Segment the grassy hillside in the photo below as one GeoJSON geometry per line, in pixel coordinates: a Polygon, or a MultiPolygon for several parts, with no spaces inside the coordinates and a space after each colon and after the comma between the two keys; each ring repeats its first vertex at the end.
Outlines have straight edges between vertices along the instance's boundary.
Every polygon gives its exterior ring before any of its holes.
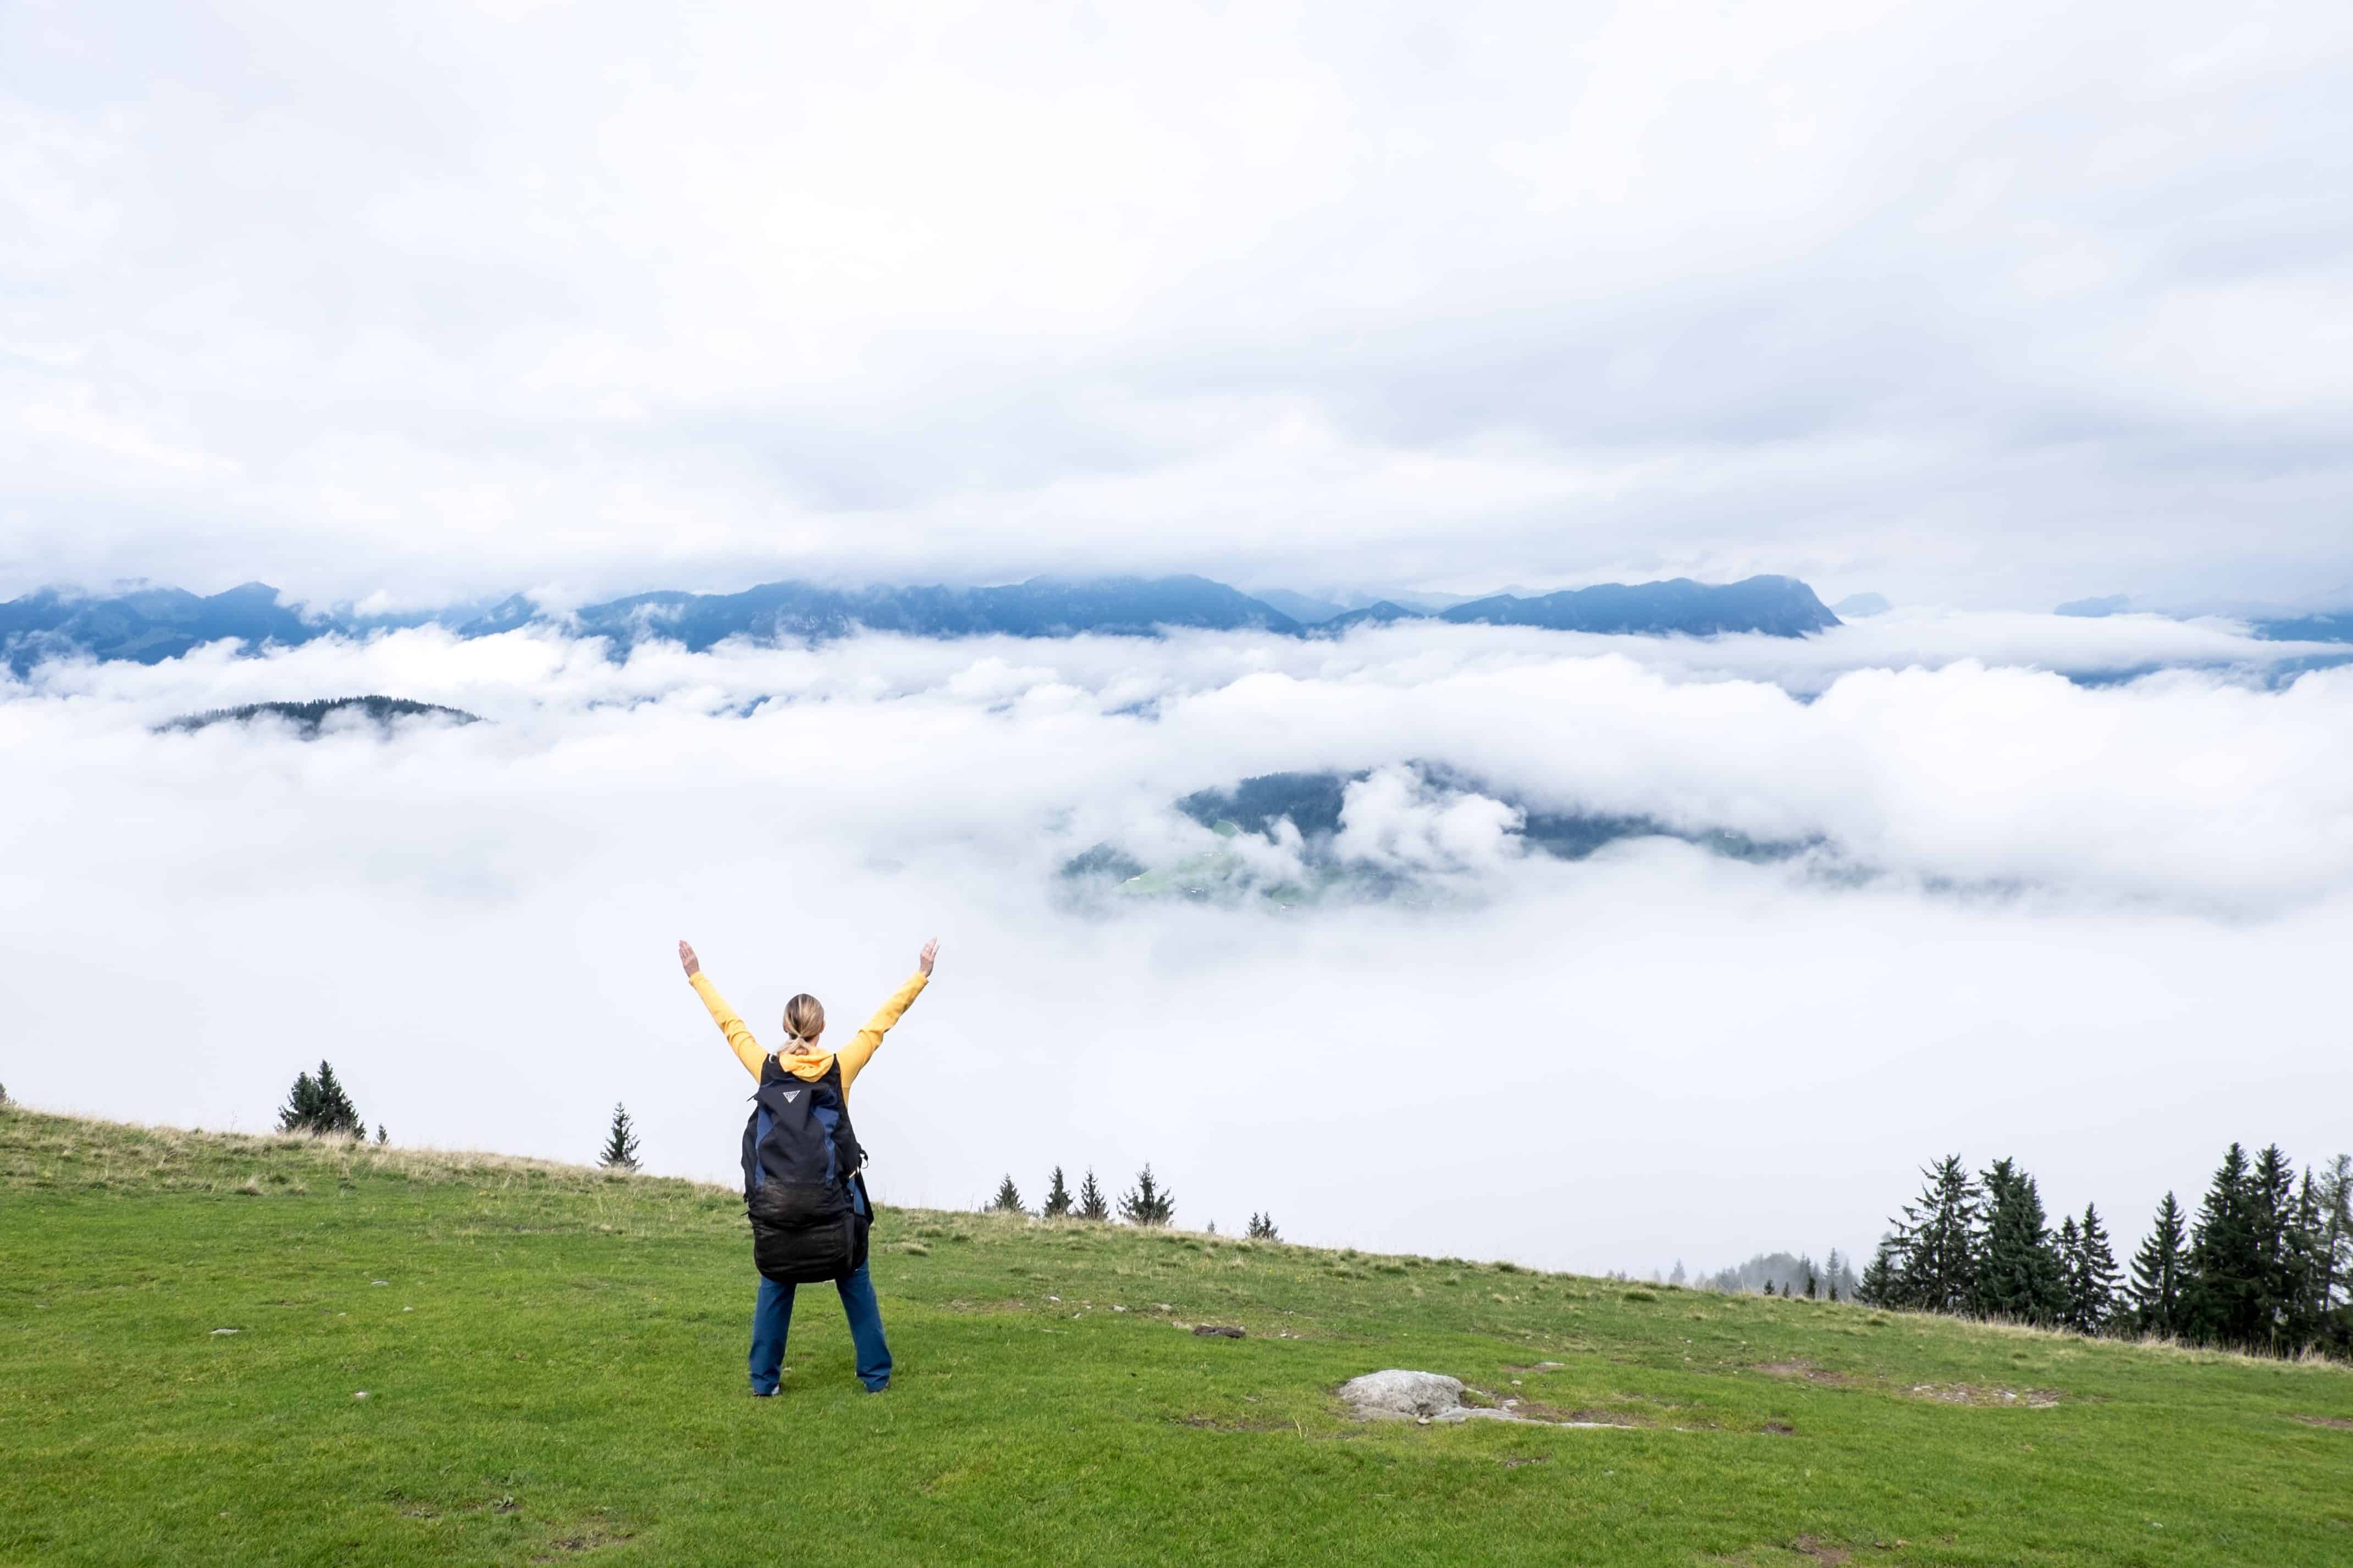
{"type": "Polygon", "coordinates": [[[753,1279],[740,1201],[721,1189],[519,1161],[128,1128],[0,1109],[0,1562],[10,1563],[1537,1563],[2342,1564],[2353,1561],[2353,1370],[2075,1340],[1836,1306],[1653,1289],[1492,1266],[903,1209],[885,1213],[873,1267],[901,1370],[892,1392],[863,1395],[831,1290],[804,1288],[783,1396],[750,1399],[743,1366],[753,1279]],[[1359,1426],[1332,1394],[1346,1377],[1391,1365],[1446,1372],[1542,1415],[1622,1423],[1604,1429],[1512,1423],[1359,1426]],[[1243,1327],[1243,1340],[1195,1336],[1199,1322],[1243,1327]]]}

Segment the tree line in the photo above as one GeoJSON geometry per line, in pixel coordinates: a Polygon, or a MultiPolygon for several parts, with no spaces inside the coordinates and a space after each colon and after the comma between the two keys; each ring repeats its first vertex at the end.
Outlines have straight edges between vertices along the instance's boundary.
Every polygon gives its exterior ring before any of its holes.
{"type": "Polygon", "coordinates": [[[1679,1258],[1664,1282],[1727,1293],[1757,1291],[1768,1295],[1840,1301],[1855,1299],[1859,1282],[1848,1258],[1834,1247],[1819,1266],[1809,1253],[1759,1253],[1744,1263],[1694,1277],[1688,1275],[1679,1258]]]}
{"type": "Polygon", "coordinates": [[[2051,1229],[2034,1177],[2007,1158],[1973,1175],[1955,1154],[1925,1168],[1923,1193],[1894,1219],[1859,1282],[1855,1297],[1866,1304],[2012,1321],[2089,1334],[2158,1335],[2197,1344],[2284,1356],[2315,1349],[2340,1355],[2353,1353],[2353,1156],[2340,1155],[2320,1170],[2301,1172],[2275,1143],[2251,1157],[2234,1142],[2224,1156],[2193,1220],[2168,1191],[2125,1275],[2095,1205],[2051,1229]]]}
{"type": "MultiPolygon", "coordinates": [[[[1113,1216],[1113,1205],[1105,1196],[1092,1168],[1087,1169],[1075,1194],[1068,1186],[1062,1166],[1052,1168],[1046,1199],[1037,1212],[1039,1218],[1106,1222],[1113,1216]]],[[[1136,1175],[1134,1184],[1117,1200],[1117,1215],[1129,1224],[1145,1227],[1166,1226],[1173,1222],[1176,1208],[1174,1193],[1161,1184],[1148,1162],[1136,1175]]],[[[1013,1175],[1005,1173],[995,1197],[986,1207],[987,1212],[1029,1213],[1013,1175]]],[[[1280,1240],[1271,1215],[1253,1212],[1245,1235],[1250,1239],[1280,1240]]]]}
{"type": "MultiPolygon", "coordinates": [[[[316,1075],[301,1072],[279,1114],[280,1131],[364,1138],[364,1122],[329,1062],[322,1060],[316,1075]]],[[[1068,1186],[1062,1168],[1054,1166],[1040,1217],[1109,1221],[1114,1210],[1090,1167],[1075,1194],[1068,1186]]],[[[1146,1163],[1136,1176],[1134,1184],[1116,1200],[1119,1218],[1143,1227],[1166,1226],[1174,1221],[1175,1197],[1146,1163]]],[[[625,1104],[616,1102],[596,1163],[604,1169],[635,1172],[640,1168],[638,1137],[625,1104]]],[[[990,1210],[1029,1213],[1012,1176],[1006,1174],[990,1210]]],[[[1246,1235],[1254,1239],[1281,1239],[1271,1215],[1253,1213],[1246,1235]]],[[[375,1142],[387,1142],[384,1127],[378,1125],[375,1142]]]]}

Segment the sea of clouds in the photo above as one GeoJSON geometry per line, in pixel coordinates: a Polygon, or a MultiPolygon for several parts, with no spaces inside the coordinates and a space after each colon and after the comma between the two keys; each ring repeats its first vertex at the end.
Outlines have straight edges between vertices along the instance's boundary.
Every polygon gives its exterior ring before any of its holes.
{"type": "MultiPolygon", "coordinates": [[[[1249,635],[932,641],[868,636],[815,647],[638,647],[627,660],[549,629],[461,642],[432,628],[238,658],[224,647],[157,666],[53,662],[0,688],[6,780],[0,915],[7,1093],[47,1108],[206,1127],[264,1128],[296,1070],[326,1057],[396,1141],[588,1158],[617,1100],[637,1117],[651,1169],[729,1181],[747,1083],[678,973],[681,936],[765,1040],[792,992],[816,992],[845,1036],[940,936],[939,975],[858,1088],[855,1109],[883,1202],[976,1204],[1008,1169],[1034,1201],[1052,1163],[1119,1185],[1149,1159],[1191,1226],[1270,1210],[1294,1238],[1603,1269],[1715,1264],[1773,1247],[1865,1250],[1930,1157],[2021,1157],[2055,1210],[2094,1201],[2131,1237],[2164,1189],[2195,1189],[2227,1141],[2280,1142],[2304,1159],[2353,1146],[2340,973],[2353,931],[2353,668],[2295,670],[2318,649],[2251,640],[2229,624],[1908,612],[1807,638],[1652,639],[1409,624],[1321,642],[1249,635]],[[1360,771],[1333,852],[1419,895],[1274,904],[1077,896],[1060,868],[1098,843],[1159,865],[1221,842],[1173,808],[1178,796],[1274,771],[1360,771]],[[1570,862],[1525,849],[1519,807],[1623,816],[1810,847],[1771,865],[1645,837],[1570,862]],[[451,705],[489,721],[335,727],[312,742],[271,721],[159,733],[174,717],[242,703],[372,692],[451,705]]],[[[1280,877],[1302,847],[1280,831],[1225,846],[1280,877]]]]}

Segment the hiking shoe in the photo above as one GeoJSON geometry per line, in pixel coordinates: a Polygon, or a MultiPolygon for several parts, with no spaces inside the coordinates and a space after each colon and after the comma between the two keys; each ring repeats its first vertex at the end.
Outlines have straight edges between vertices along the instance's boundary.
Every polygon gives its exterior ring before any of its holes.
{"type": "Polygon", "coordinates": [[[779,1394],[781,1388],[773,1388],[763,1390],[754,1388],[751,1391],[752,1396],[755,1398],[762,1398],[774,1397],[779,1394]]]}

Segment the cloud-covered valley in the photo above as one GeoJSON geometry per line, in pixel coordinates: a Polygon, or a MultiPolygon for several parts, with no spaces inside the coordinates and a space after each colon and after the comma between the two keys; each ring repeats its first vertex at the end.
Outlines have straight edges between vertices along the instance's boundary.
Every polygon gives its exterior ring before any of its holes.
{"type": "Polygon", "coordinates": [[[1602,1268],[1722,1262],[1764,1247],[1865,1248],[1926,1157],[2021,1155],[2059,1207],[2095,1199],[2132,1233],[2162,1189],[2194,1187],[2225,1141],[2275,1139],[2313,1158],[2352,1142],[2353,1067],[2314,1040],[2353,927],[2353,668],[2293,673],[2305,648],[2250,641],[2226,624],[1917,613],[1806,638],[1643,639],[1422,624],[1314,642],[1251,635],[931,641],[868,636],[818,647],[606,647],[543,629],[462,642],[430,628],[240,658],[216,647],[156,666],[51,662],[0,689],[10,783],[0,893],[7,1091],[38,1105],[208,1126],[261,1126],[296,1069],[326,1055],[396,1139],[586,1157],[616,1099],[638,1115],[656,1169],[726,1178],[745,1083],[679,976],[670,948],[682,935],[764,1037],[795,990],[860,1017],[939,934],[941,973],[859,1091],[884,1202],[974,1203],[1008,1169],[1029,1188],[1056,1162],[1117,1184],[1149,1158],[1195,1225],[1270,1208],[1293,1237],[1602,1268]],[[1147,867],[1221,853],[1269,887],[1316,859],[1389,891],[1315,900],[1102,897],[1063,869],[1101,846],[1147,867]],[[1343,775],[1345,804],[1322,838],[1288,822],[1222,836],[1176,803],[1281,772],[1343,775]],[[158,732],[181,714],[365,691],[449,705],[491,721],[332,725],[314,741],[268,720],[158,732]],[[1644,819],[1663,827],[1566,858],[1532,843],[1546,813],[1644,819]],[[1711,850],[1710,833],[1791,847],[1749,859],[1711,850]]]}

